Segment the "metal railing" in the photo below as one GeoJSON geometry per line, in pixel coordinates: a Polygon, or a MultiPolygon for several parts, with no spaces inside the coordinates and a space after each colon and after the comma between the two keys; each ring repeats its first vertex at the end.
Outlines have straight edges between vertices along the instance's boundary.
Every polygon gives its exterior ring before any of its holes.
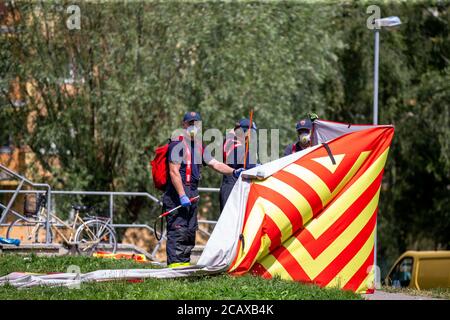
{"type": "MultiPolygon", "coordinates": [[[[0,190],[0,194],[6,194],[11,193],[13,194],[6,206],[0,203],[3,212],[0,218],[0,226],[9,226],[3,223],[8,213],[11,213],[16,216],[23,219],[27,222],[34,222],[27,217],[11,209],[13,204],[16,199],[18,194],[40,194],[47,193],[47,208],[46,231],[46,244],[50,244],[50,213],[52,213],[52,201],[54,195],[65,195],[100,196],[105,196],[109,198],[109,206],[108,211],[111,221],[110,226],[114,228],[145,228],[155,235],[160,239],[152,251],[151,255],[156,261],[156,254],[166,237],[166,231],[160,234],[150,226],[146,224],[114,224],[114,216],[115,198],[122,197],[130,196],[147,198],[162,207],[162,202],[156,197],[146,192],[124,192],[102,191],[74,191],[52,190],[50,185],[34,183],[22,176],[10,170],[2,165],[0,165],[0,170],[3,170],[20,180],[19,185],[15,190],[0,190]],[[33,187],[44,187],[48,190],[21,190],[24,183],[26,183],[33,187]]],[[[219,192],[220,188],[199,188],[199,192],[219,192]]],[[[198,224],[210,224],[214,225],[218,221],[208,220],[199,220],[198,224]]],[[[210,233],[200,228],[199,231],[210,237],[210,233]]]]}
{"type": "MultiPolygon", "coordinates": [[[[0,164],[0,171],[6,172],[10,176],[19,180],[19,183],[17,187],[13,192],[13,194],[6,206],[2,205],[3,211],[0,217],[0,226],[6,218],[7,214],[10,210],[24,184],[28,185],[35,188],[46,188],[48,193],[47,202],[47,206],[48,210],[47,212],[46,233],[46,243],[48,244],[50,241],[49,234],[50,236],[49,228],[50,230],[50,216],[52,200],[51,197],[52,190],[49,184],[38,183],[34,183],[23,176],[19,174],[0,164]]],[[[12,212],[16,215],[17,213],[12,212]]]]}

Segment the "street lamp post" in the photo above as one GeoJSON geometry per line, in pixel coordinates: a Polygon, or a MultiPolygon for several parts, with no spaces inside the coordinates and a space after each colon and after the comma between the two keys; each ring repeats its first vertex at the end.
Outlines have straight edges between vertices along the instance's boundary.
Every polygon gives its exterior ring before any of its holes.
{"type": "MultiPolygon", "coordinates": [[[[375,22],[374,34],[375,38],[374,47],[374,76],[373,95],[374,93],[373,102],[373,124],[378,126],[378,100],[379,66],[379,42],[380,30],[383,26],[388,28],[402,24],[399,18],[400,17],[392,16],[386,18],[376,19],[375,22]]],[[[377,267],[377,221],[376,223],[375,229],[374,250],[374,266],[375,264],[374,272],[374,276],[376,282],[379,277],[377,267]]]]}
{"type": "Polygon", "coordinates": [[[375,29],[374,27],[375,32],[374,55],[374,87],[373,110],[373,124],[376,125],[378,124],[378,82],[379,60],[379,32],[382,27],[391,27],[396,26],[402,24],[399,18],[395,16],[391,16],[393,17],[389,17],[375,20],[375,29]]]}
{"type": "Polygon", "coordinates": [[[375,29],[375,33],[374,54],[374,74],[373,95],[373,124],[376,125],[378,124],[378,81],[379,59],[379,29],[375,29]]]}

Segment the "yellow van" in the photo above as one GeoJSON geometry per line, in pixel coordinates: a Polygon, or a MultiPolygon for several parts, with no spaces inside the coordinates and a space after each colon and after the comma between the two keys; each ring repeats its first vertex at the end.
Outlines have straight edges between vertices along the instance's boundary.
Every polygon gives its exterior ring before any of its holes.
{"type": "Polygon", "coordinates": [[[450,288],[450,251],[407,251],[398,258],[385,279],[385,284],[389,286],[412,288],[417,290],[435,288],[450,288]]]}

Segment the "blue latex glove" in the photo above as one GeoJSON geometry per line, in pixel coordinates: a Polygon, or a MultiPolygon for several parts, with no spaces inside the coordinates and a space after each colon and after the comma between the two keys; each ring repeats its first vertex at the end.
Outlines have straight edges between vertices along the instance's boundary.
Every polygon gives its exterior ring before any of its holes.
{"type": "Polygon", "coordinates": [[[233,172],[233,177],[238,178],[239,178],[239,177],[242,172],[243,170],[244,172],[244,168],[238,168],[240,169],[235,169],[233,172]]]}
{"type": "Polygon", "coordinates": [[[183,207],[188,207],[192,204],[191,203],[189,199],[186,195],[182,195],[181,197],[180,195],[180,202],[183,207]]]}

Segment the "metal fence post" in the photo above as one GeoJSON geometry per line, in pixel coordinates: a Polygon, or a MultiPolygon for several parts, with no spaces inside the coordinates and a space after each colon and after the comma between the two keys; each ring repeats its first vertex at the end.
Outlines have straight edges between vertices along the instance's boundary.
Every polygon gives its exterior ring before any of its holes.
{"type": "MultiPolygon", "coordinates": [[[[111,192],[109,199],[109,209],[110,221],[111,227],[113,224],[114,206],[114,196],[111,192]]],[[[112,242],[112,238],[110,238],[110,245],[112,242]]],[[[113,227],[113,231],[115,231],[114,229],[113,227]]],[[[116,236],[117,238],[117,233],[116,236]]]]}
{"type": "Polygon", "coordinates": [[[109,199],[109,213],[111,221],[111,224],[113,224],[114,207],[114,196],[111,192],[109,199]]]}
{"type": "Polygon", "coordinates": [[[48,188],[47,197],[47,209],[46,228],[46,244],[50,244],[50,218],[52,207],[52,192],[50,187],[48,188]]]}

